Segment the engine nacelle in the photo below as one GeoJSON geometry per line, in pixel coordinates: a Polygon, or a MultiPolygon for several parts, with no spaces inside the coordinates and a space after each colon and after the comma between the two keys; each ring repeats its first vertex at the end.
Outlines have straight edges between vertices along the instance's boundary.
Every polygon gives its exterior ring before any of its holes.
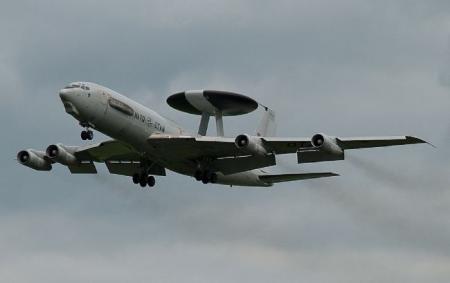
{"type": "Polygon", "coordinates": [[[260,156],[267,155],[267,152],[268,153],[264,146],[262,141],[261,138],[247,135],[248,134],[242,134],[237,136],[235,140],[235,144],[238,149],[242,149],[246,151],[247,153],[257,155],[262,155],[260,156]]]}
{"type": "Polygon", "coordinates": [[[46,156],[52,160],[67,166],[70,165],[74,165],[79,163],[79,162],[73,153],[75,152],[78,147],[72,147],[64,146],[61,144],[52,144],[54,145],[49,145],[46,150],[46,156]]]}
{"type": "Polygon", "coordinates": [[[23,150],[19,152],[18,151],[17,158],[18,162],[23,165],[39,171],[50,171],[52,168],[51,161],[47,158],[46,157],[45,153],[41,151],[37,151],[32,149],[27,149],[29,150],[23,150]]]}
{"type": "Polygon", "coordinates": [[[344,153],[343,149],[337,144],[336,139],[337,138],[330,137],[323,134],[317,134],[312,137],[311,142],[314,147],[329,154],[339,156],[343,155],[344,153]]]}

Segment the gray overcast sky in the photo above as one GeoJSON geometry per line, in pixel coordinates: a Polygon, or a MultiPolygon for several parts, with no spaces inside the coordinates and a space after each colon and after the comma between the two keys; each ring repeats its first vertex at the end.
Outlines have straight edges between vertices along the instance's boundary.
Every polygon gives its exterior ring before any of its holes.
{"type": "MultiPolygon", "coordinates": [[[[448,147],[450,136],[450,1],[444,0],[241,1],[2,1],[0,5],[0,118],[3,123],[0,147],[2,162],[0,185],[0,282],[302,282],[450,282],[450,151],[448,147]],[[347,161],[298,166],[293,158],[284,158],[276,170],[293,171],[327,170],[341,173],[342,177],[284,184],[269,189],[235,188],[199,184],[191,178],[170,174],[165,178],[158,178],[157,190],[144,191],[133,185],[128,178],[109,175],[103,168],[97,176],[71,176],[66,168],[57,165],[51,173],[39,173],[18,165],[14,159],[18,150],[31,147],[41,149],[52,143],[81,144],[77,122],[65,113],[57,93],[66,83],[80,80],[97,82],[119,91],[192,129],[197,126],[197,118],[173,111],[164,103],[170,93],[187,89],[211,88],[242,92],[273,108],[277,113],[279,135],[308,136],[318,132],[346,136],[411,134],[435,143],[437,149],[423,145],[349,152],[347,161]]],[[[254,131],[259,112],[242,120],[230,119],[225,125],[228,135],[254,131]]]]}

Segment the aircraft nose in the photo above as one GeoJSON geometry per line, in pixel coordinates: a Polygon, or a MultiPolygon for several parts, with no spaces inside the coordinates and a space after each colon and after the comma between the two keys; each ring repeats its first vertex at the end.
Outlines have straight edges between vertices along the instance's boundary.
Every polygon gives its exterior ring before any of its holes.
{"type": "Polygon", "coordinates": [[[68,98],[70,94],[70,90],[68,89],[61,89],[59,92],[60,98],[64,100],[68,100],[68,98]]]}

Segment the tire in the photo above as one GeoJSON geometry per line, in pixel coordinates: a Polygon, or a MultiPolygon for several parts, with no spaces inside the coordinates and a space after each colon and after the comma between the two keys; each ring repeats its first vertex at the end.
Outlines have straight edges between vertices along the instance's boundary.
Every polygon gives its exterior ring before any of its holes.
{"type": "Polygon", "coordinates": [[[210,173],[208,171],[204,171],[206,172],[203,172],[202,179],[203,180],[201,180],[203,184],[205,184],[209,183],[210,179],[210,177],[209,179],[210,173]]]}
{"type": "Polygon", "coordinates": [[[153,176],[149,176],[147,180],[147,183],[149,187],[151,187],[155,186],[156,180],[155,182],[155,177],[153,176]]]}
{"type": "Polygon", "coordinates": [[[198,171],[195,171],[194,177],[197,181],[201,181],[202,179],[202,175],[203,175],[201,171],[200,170],[196,170],[198,171]]]}
{"type": "Polygon", "coordinates": [[[81,135],[81,139],[83,140],[85,140],[89,137],[88,136],[86,131],[82,131],[80,137],[81,135]]]}
{"type": "Polygon", "coordinates": [[[139,178],[139,174],[134,174],[132,177],[133,182],[134,184],[138,184],[140,182],[139,178]]]}
{"type": "Polygon", "coordinates": [[[211,182],[212,184],[213,180],[214,177],[216,181],[217,179],[217,175],[209,170],[204,172],[203,173],[202,177],[202,181],[205,185],[206,184],[211,182]]]}
{"type": "Polygon", "coordinates": [[[94,136],[94,135],[93,131],[87,131],[87,138],[88,140],[92,140],[94,136]]]}
{"type": "Polygon", "coordinates": [[[145,187],[147,184],[147,178],[148,178],[147,174],[143,173],[142,172],[139,176],[139,183],[141,187],[145,187]]]}

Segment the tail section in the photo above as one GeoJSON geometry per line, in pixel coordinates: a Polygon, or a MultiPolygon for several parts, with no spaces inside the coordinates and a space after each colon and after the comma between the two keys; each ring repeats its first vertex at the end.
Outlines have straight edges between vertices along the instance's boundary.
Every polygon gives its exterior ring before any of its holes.
{"type": "Polygon", "coordinates": [[[327,177],[339,176],[338,174],[330,172],[324,172],[322,173],[303,173],[285,174],[263,175],[258,176],[260,180],[266,183],[270,184],[284,182],[301,180],[318,178],[327,177]]]}
{"type": "Polygon", "coordinates": [[[271,137],[275,136],[276,132],[276,127],[275,112],[264,105],[264,112],[259,124],[259,125],[256,131],[256,135],[258,136],[267,137],[271,137]]]}

